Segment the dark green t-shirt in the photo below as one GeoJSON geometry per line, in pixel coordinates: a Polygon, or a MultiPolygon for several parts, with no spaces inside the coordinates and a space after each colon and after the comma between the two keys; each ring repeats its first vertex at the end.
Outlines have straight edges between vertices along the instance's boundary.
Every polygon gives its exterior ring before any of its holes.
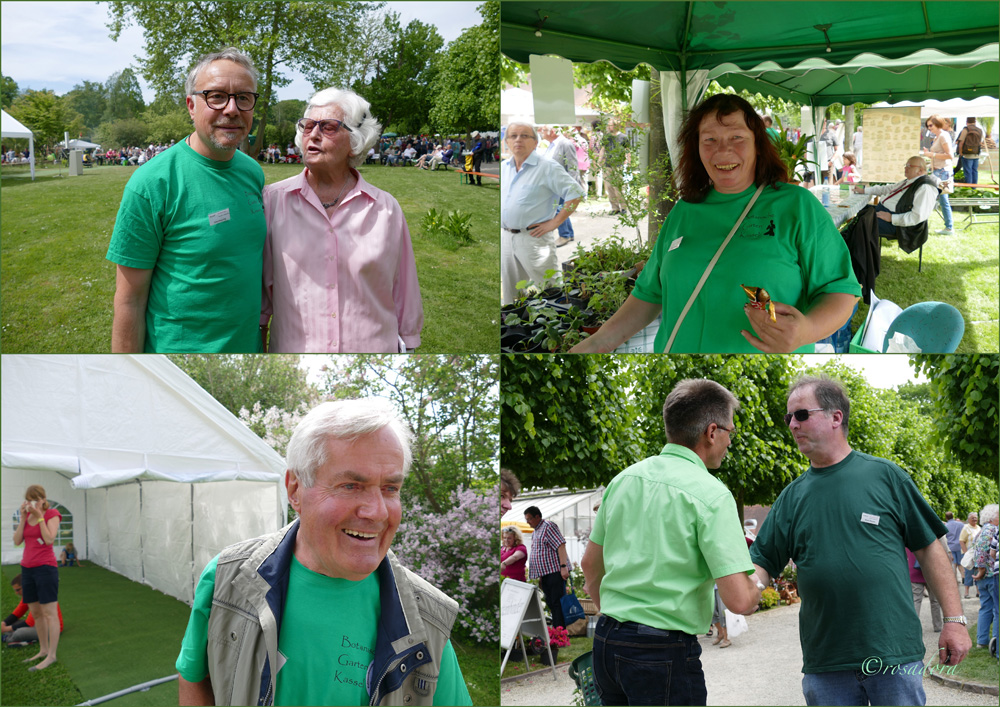
{"type": "Polygon", "coordinates": [[[910,477],[894,463],[853,450],[844,460],[830,467],[808,470],[784,489],[774,504],[750,550],[752,561],[776,577],[791,558],[798,565],[798,588],[802,603],[799,622],[804,674],[859,669],[866,658],[879,658],[882,665],[896,665],[921,660],[924,654],[921,625],[914,609],[904,546],[912,551],[926,547],[948,531],[921,495],[910,477]]]}
{"type": "Polygon", "coordinates": [[[145,352],[253,353],[261,350],[259,331],[264,242],[266,233],[262,196],[264,181],[262,169],[251,157],[238,151],[226,163],[205,158],[182,141],[137,169],[125,187],[107,255],[112,262],[127,267],[153,270],[146,310],[145,352]]]}
{"type": "MultiPolygon", "coordinates": [[[[807,314],[821,295],[832,293],[861,294],[845,241],[816,197],[801,186],[779,183],[777,189],[766,187],[721,256],[678,331],[670,353],[759,353],[739,332],[752,329],[743,309],[748,300],[740,285],[766,288],[774,301],[791,305],[807,314]]],[[[663,319],[654,343],[655,352],[663,352],[676,321],[706,268],[756,190],[756,185],[738,194],[722,194],[711,190],[703,203],[678,202],[664,223],[649,261],[638,278],[632,294],[642,301],[662,305],[663,319]]],[[[799,348],[798,353],[814,351],[812,344],[799,348]]]]}

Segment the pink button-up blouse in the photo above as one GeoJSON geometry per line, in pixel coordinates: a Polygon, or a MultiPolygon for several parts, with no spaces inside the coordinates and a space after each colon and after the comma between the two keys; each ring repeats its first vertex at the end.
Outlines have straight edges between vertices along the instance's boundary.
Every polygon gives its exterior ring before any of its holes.
{"type": "Polygon", "coordinates": [[[263,262],[262,326],[271,318],[269,352],[314,352],[399,353],[401,341],[409,350],[418,347],[424,318],[412,244],[402,209],[393,196],[369,184],[353,169],[357,182],[330,217],[308,183],[305,170],[297,176],[266,186],[263,193],[267,232],[263,262]]]}

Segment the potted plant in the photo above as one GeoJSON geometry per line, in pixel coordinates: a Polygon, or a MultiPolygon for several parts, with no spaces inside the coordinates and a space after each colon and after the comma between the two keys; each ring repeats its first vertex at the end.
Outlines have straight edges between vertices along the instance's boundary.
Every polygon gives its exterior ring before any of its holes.
{"type": "MultiPolygon", "coordinates": [[[[792,141],[784,137],[784,128],[779,118],[778,123],[780,127],[779,135],[775,142],[780,157],[786,168],[790,183],[800,183],[796,178],[796,172],[799,167],[809,170],[816,165],[808,160],[807,144],[813,136],[807,135],[801,135],[797,141],[792,141]]],[[[818,176],[818,167],[815,171],[818,176]]]]}

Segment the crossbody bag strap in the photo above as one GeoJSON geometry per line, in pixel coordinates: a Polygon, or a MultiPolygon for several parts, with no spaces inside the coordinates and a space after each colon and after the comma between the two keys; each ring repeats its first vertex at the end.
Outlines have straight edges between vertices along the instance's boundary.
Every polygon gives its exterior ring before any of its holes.
{"type": "Polygon", "coordinates": [[[673,343],[683,321],[719,259],[766,185],[762,183],[757,189],[742,213],[706,268],[679,316],[664,349],[664,353],[669,353],[673,343]]]}

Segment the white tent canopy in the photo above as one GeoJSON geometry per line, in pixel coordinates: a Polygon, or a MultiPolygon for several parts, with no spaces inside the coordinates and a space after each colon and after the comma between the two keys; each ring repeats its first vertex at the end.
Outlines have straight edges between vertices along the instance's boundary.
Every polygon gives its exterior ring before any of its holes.
{"type": "Polygon", "coordinates": [[[35,166],[34,157],[33,132],[11,116],[5,111],[0,111],[2,114],[2,122],[0,122],[0,130],[3,138],[27,138],[29,141],[29,157],[31,177],[33,181],[35,174],[35,166]]]}
{"type": "MultiPolygon", "coordinates": [[[[287,521],[283,459],[168,359],[155,355],[3,355],[2,360],[2,498],[0,509],[6,522],[16,522],[26,486],[41,483],[49,499],[63,506],[72,518],[72,537],[79,556],[190,603],[200,571],[224,546],[280,528],[287,521]]],[[[19,563],[23,549],[12,546],[12,527],[2,534],[2,562],[19,563]]]]}
{"type": "MultiPolygon", "coordinates": [[[[69,145],[68,149],[84,149],[82,150],[100,148],[101,145],[80,139],[74,139],[69,141],[69,145]]],[[[66,147],[66,141],[64,140],[59,143],[64,147],[66,147]]]]}

